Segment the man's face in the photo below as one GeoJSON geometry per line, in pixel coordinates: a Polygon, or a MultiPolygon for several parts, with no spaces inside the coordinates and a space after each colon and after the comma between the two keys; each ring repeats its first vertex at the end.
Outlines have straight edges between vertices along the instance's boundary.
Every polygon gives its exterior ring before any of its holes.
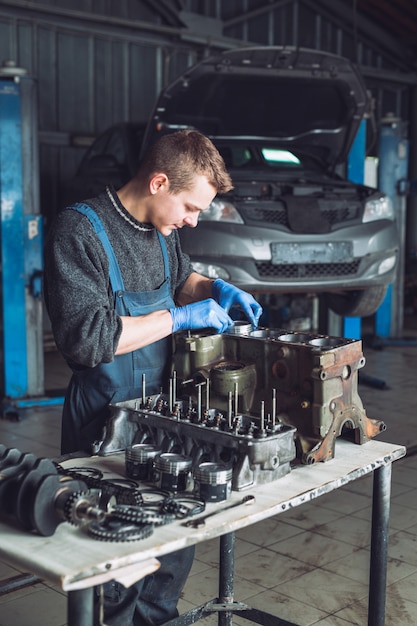
{"type": "Polygon", "coordinates": [[[175,194],[169,193],[169,182],[166,178],[166,183],[159,185],[153,195],[152,212],[151,219],[149,220],[160,233],[165,236],[169,235],[172,231],[185,226],[196,227],[200,213],[210,205],[216,194],[215,188],[210,184],[205,176],[199,175],[195,175],[192,185],[190,189],[175,194]]]}

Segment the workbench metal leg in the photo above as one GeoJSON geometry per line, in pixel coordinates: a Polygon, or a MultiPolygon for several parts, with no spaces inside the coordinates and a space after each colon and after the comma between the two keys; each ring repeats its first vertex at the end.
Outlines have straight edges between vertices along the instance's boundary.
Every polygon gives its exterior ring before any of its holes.
{"type": "Polygon", "coordinates": [[[392,464],[390,463],[374,471],[373,494],[371,547],[369,589],[368,618],[368,626],[384,626],[385,622],[386,587],[389,531],[390,502],[391,484],[392,464]]]}
{"type": "MultiPolygon", "coordinates": [[[[234,563],[235,537],[235,533],[231,532],[220,537],[219,579],[219,596],[218,601],[220,604],[225,603],[233,603],[234,597],[234,563]]],[[[230,626],[232,622],[233,611],[220,611],[218,615],[218,622],[219,626],[230,626]]]]}
{"type": "Polygon", "coordinates": [[[68,626],[93,626],[94,621],[93,608],[93,599],[94,587],[68,592],[68,626]]]}

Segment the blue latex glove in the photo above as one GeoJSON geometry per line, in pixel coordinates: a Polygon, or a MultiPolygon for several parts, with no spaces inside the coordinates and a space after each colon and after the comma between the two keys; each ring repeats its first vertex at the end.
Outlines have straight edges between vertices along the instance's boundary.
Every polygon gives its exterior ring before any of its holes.
{"type": "Polygon", "coordinates": [[[233,305],[240,306],[247,318],[251,323],[255,330],[258,326],[259,319],[262,313],[262,308],[250,294],[221,279],[216,279],[212,285],[212,293],[213,297],[227,313],[233,305]]]}
{"type": "Polygon", "coordinates": [[[194,303],[181,307],[169,309],[173,320],[173,333],[182,330],[208,328],[214,328],[217,332],[221,333],[233,325],[233,321],[222,307],[217,304],[212,298],[194,303]]]}

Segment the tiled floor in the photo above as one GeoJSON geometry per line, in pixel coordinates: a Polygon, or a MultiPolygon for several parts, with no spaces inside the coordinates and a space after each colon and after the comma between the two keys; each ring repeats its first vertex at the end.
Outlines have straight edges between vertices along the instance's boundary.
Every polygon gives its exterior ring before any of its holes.
{"type": "MultiPolygon", "coordinates": [[[[367,624],[367,606],[372,477],[368,476],[312,502],[245,529],[237,533],[235,573],[235,599],[300,625],[345,626],[352,624],[363,626],[367,624]]],[[[417,358],[416,333],[411,333],[411,345],[385,347],[378,351],[364,345],[364,353],[367,360],[363,373],[387,385],[385,390],[360,383],[359,392],[369,417],[385,420],[388,429],[377,438],[407,446],[409,455],[393,464],[388,580],[386,604],[386,626],[417,626],[417,422],[415,409],[417,358]]],[[[0,626],[63,626],[66,622],[66,599],[64,593],[46,584],[40,583],[33,586],[0,596],[0,626]]],[[[56,456],[59,452],[60,408],[37,408],[29,410],[18,423],[0,419],[0,443],[42,456],[56,456]]],[[[210,541],[198,546],[196,558],[179,607],[181,612],[217,595],[218,541],[210,541]]],[[[46,389],[64,388],[69,373],[55,352],[46,353],[46,389]]],[[[20,572],[0,562],[0,581],[15,576],[20,572]]],[[[242,626],[251,623],[237,616],[233,617],[233,623],[242,626]]],[[[218,620],[212,615],[201,624],[216,624],[218,620]]]]}

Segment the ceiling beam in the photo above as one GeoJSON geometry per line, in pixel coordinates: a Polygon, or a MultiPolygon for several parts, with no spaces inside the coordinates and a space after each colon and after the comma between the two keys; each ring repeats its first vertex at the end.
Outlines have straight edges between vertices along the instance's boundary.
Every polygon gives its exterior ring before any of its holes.
{"type": "Polygon", "coordinates": [[[288,4],[292,4],[295,0],[276,0],[278,1],[268,3],[253,10],[247,11],[227,20],[223,21],[225,28],[234,26],[238,24],[249,20],[282,7],[288,4]]]}
{"type": "Polygon", "coordinates": [[[141,2],[147,6],[152,12],[157,14],[164,22],[170,26],[183,28],[185,25],[181,19],[179,14],[180,8],[178,7],[183,4],[180,0],[176,0],[176,4],[178,8],[173,7],[169,0],[157,0],[157,3],[153,0],[141,0],[141,2]]]}
{"type": "Polygon", "coordinates": [[[358,5],[358,9],[373,19],[375,19],[386,28],[389,32],[393,32],[405,39],[407,44],[416,47],[417,19],[417,7],[411,2],[404,3],[398,0],[394,3],[390,0],[359,0],[358,5]]]}
{"type": "Polygon", "coordinates": [[[302,0],[307,4],[315,11],[328,19],[336,18],[340,21],[340,26],[354,35],[357,29],[357,35],[364,44],[369,37],[369,43],[370,47],[377,45],[382,53],[383,51],[395,59],[395,63],[406,70],[410,70],[409,54],[407,48],[401,43],[385,29],[378,26],[374,21],[369,19],[362,13],[358,12],[355,14],[353,8],[340,0],[302,0]]]}

